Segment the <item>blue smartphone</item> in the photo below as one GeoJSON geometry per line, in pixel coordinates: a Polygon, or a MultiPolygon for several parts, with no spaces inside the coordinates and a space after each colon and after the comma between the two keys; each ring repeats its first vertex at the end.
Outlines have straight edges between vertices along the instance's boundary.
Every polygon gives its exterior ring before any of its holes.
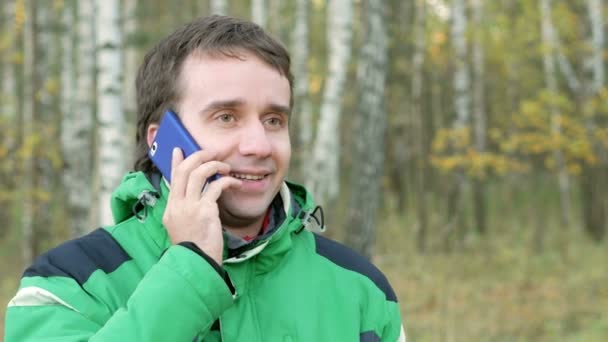
{"type": "MultiPolygon", "coordinates": [[[[177,114],[171,110],[167,110],[164,114],[153,142],[150,147],[148,153],[151,160],[168,182],[171,183],[171,175],[172,153],[173,149],[177,147],[181,149],[185,158],[201,149],[194,139],[182,124],[177,114]]],[[[208,178],[208,182],[218,179],[220,176],[217,174],[208,178]]]]}

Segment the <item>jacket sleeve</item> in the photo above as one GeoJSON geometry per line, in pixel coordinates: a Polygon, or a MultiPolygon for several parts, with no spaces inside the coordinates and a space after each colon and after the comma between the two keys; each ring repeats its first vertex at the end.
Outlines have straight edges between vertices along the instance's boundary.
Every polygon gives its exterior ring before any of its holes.
{"type": "Polygon", "coordinates": [[[224,280],[212,266],[193,251],[183,246],[172,246],[148,272],[137,286],[125,306],[117,310],[102,324],[98,318],[87,316],[82,303],[86,302],[90,305],[97,305],[106,310],[106,304],[90,297],[87,291],[74,282],[58,282],[57,279],[40,277],[34,281],[24,278],[17,294],[8,305],[5,323],[5,341],[180,341],[190,341],[200,333],[207,334],[213,323],[233,302],[233,295],[224,280]]]}
{"type": "Polygon", "coordinates": [[[406,342],[405,334],[403,324],[402,324],[399,306],[397,302],[387,302],[387,309],[386,307],[387,319],[386,324],[383,331],[381,341],[384,342],[406,342]]]}

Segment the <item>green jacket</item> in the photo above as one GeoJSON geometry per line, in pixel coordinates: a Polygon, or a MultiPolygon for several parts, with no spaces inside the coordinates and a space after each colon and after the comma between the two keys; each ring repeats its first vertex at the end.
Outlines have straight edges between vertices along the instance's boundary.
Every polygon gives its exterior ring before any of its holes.
{"type": "Polygon", "coordinates": [[[8,304],[5,325],[5,341],[319,341],[405,341],[399,308],[394,292],[381,272],[363,258],[344,246],[304,229],[314,208],[311,196],[300,186],[286,182],[280,193],[285,212],[283,221],[273,233],[237,252],[226,250],[222,272],[191,249],[180,245],[172,245],[161,222],[168,191],[164,184],[154,187],[143,173],[129,173],[114,193],[112,207],[116,225],[99,229],[85,236],[65,243],[41,256],[25,271],[17,294],[8,304]],[[222,273],[226,273],[235,289],[234,294],[222,273]]]}

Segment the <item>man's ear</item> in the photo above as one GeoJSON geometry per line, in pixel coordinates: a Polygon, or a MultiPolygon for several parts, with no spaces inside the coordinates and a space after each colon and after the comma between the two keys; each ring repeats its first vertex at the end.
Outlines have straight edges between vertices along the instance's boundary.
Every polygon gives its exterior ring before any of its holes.
{"type": "Polygon", "coordinates": [[[148,126],[147,131],[146,138],[148,146],[151,147],[152,144],[158,131],[159,125],[160,124],[154,123],[153,123],[148,126]]]}

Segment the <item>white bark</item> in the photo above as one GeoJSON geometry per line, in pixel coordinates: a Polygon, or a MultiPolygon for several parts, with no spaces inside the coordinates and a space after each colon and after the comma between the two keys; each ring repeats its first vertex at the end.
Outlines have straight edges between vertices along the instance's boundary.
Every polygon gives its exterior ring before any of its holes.
{"type": "Polygon", "coordinates": [[[228,5],[227,0],[211,0],[210,5],[210,10],[211,14],[226,15],[227,13],[227,9],[228,5]]]}
{"type": "Polygon", "coordinates": [[[352,34],[352,5],[351,0],[336,0],[329,2],[327,16],[328,21],[327,32],[329,58],[327,78],[325,86],[318,124],[316,138],[312,156],[311,168],[307,175],[311,178],[307,184],[314,195],[317,202],[324,205],[327,200],[334,199],[338,195],[340,178],[339,173],[340,139],[340,117],[341,105],[348,68],[351,58],[352,34]]]}
{"type": "Polygon", "coordinates": [[[469,76],[469,67],[467,61],[467,46],[466,39],[467,21],[465,13],[465,0],[452,0],[452,40],[454,55],[455,72],[453,81],[456,116],[454,127],[459,128],[464,127],[470,123],[470,102],[469,89],[470,85],[469,76]]]}
{"type": "MultiPolygon", "coordinates": [[[[137,109],[136,104],[135,79],[139,62],[137,54],[137,49],[132,42],[124,47],[124,80],[123,84],[124,94],[124,113],[127,118],[135,118],[137,109]]],[[[137,20],[136,16],[137,4],[137,0],[123,0],[123,7],[124,13],[123,17],[124,23],[124,33],[125,37],[131,37],[137,32],[137,20]]],[[[126,158],[125,165],[130,166],[134,164],[134,156],[135,150],[133,134],[123,134],[124,139],[123,143],[125,147],[125,154],[126,158]]],[[[127,120],[127,122],[131,122],[135,120],[127,120]]]]}
{"type": "Polygon", "coordinates": [[[91,19],[93,2],[86,0],[79,2],[79,14],[86,17],[75,20],[74,15],[73,2],[66,2],[62,18],[64,29],[62,40],[63,57],[61,78],[62,84],[62,108],[63,116],[61,124],[62,128],[61,143],[65,166],[63,173],[63,183],[67,198],[67,206],[70,222],[70,232],[73,237],[79,236],[90,230],[89,212],[91,205],[91,166],[90,157],[92,153],[90,139],[92,120],[92,100],[87,92],[91,92],[93,88],[92,81],[93,73],[91,61],[93,57],[92,44],[81,40],[78,63],[75,63],[74,56],[75,43],[78,35],[90,42],[93,32],[91,19]],[[91,66],[91,70],[85,70],[81,67],[82,63],[91,66]],[[77,95],[90,97],[88,99],[77,98],[77,95]],[[92,47],[89,51],[85,50],[88,46],[92,47]],[[77,70],[79,74],[78,81],[76,77],[77,70]],[[90,83],[83,83],[88,79],[90,83]]]}
{"type": "MultiPolygon", "coordinates": [[[[466,5],[465,0],[452,0],[451,4],[452,8],[451,39],[452,44],[454,72],[452,88],[453,88],[454,107],[456,116],[452,126],[456,129],[462,129],[470,126],[470,91],[469,68],[467,56],[467,39],[466,35],[467,29],[466,5]]],[[[453,177],[447,198],[448,204],[448,222],[445,226],[444,235],[447,250],[452,240],[453,233],[462,229],[465,227],[457,227],[461,222],[459,218],[461,214],[461,207],[464,200],[462,195],[467,184],[466,180],[462,172],[457,172],[453,177]]]]}
{"type": "Polygon", "coordinates": [[[94,110],[93,103],[95,63],[94,16],[94,5],[92,0],[79,0],[77,6],[77,18],[72,17],[71,7],[65,7],[63,20],[66,30],[63,39],[64,53],[62,79],[62,85],[64,101],[63,106],[62,134],[61,139],[65,166],[63,174],[63,180],[68,202],[67,206],[70,219],[70,232],[73,237],[80,236],[90,231],[93,227],[91,212],[93,204],[92,191],[93,154],[92,139],[94,110]],[[76,63],[74,63],[73,55],[70,51],[75,48],[73,41],[78,41],[76,63]],[[70,31],[70,27],[75,27],[75,31],[70,31]]]}
{"type": "Polygon", "coordinates": [[[485,151],[486,141],[485,135],[486,133],[486,119],[484,99],[485,98],[484,91],[484,54],[481,30],[483,17],[483,0],[472,0],[474,22],[477,29],[476,32],[473,47],[473,57],[474,89],[473,98],[474,108],[473,112],[475,124],[474,127],[476,149],[481,152],[485,151]]]}
{"type": "Polygon", "coordinates": [[[568,87],[574,92],[577,93],[581,90],[581,85],[571,64],[566,57],[560,50],[556,51],[558,65],[563,74],[566,79],[568,87]]]}
{"type": "Polygon", "coordinates": [[[387,114],[384,108],[384,95],[387,66],[387,38],[383,2],[382,0],[368,0],[368,9],[367,36],[362,47],[357,73],[359,88],[359,98],[357,118],[359,124],[356,133],[357,137],[354,141],[353,157],[354,163],[351,178],[351,192],[347,226],[349,230],[346,241],[353,248],[369,258],[373,255],[373,248],[375,237],[376,216],[380,201],[380,187],[383,171],[385,149],[384,145],[387,120],[387,114]]]}
{"type": "Polygon", "coordinates": [[[298,121],[298,130],[295,134],[295,138],[299,140],[297,144],[301,153],[300,157],[301,161],[299,165],[300,169],[298,174],[303,175],[307,171],[303,169],[310,154],[309,150],[312,138],[312,113],[311,102],[308,96],[309,84],[308,69],[307,65],[309,54],[308,0],[297,0],[294,28],[292,42],[292,57],[294,78],[295,82],[294,87],[294,108],[293,112],[298,121]]]}
{"type": "Polygon", "coordinates": [[[599,92],[603,88],[605,81],[605,69],[603,60],[604,48],[604,23],[602,13],[603,7],[602,0],[587,0],[587,7],[591,23],[591,45],[592,51],[590,61],[592,72],[592,92],[595,93],[599,92]]]}
{"type": "Polygon", "coordinates": [[[98,131],[98,158],[97,163],[99,178],[99,220],[101,225],[113,224],[110,206],[111,193],[119,183],[125,171],[125,161],[123,139],[125,132],[122,92],[122,40],[119,22],[120,12],[119,0],[105,0],[97,2],[98,8],[97,35],[98,77],[97,89],[98,93],[98,105],[97,109],[99,126],[98,131]]]}
{"type": "Polygon", "coordinates": [[[251,5],[252,21],[262,27],[266,27],[267,23],[267,0],[252,0],[251,5]]]}
{"type": "MultiPolygon", "coordinates": [[[[551,16],[551,5],[550,0],[541,0],[539,4],[540,8],[542,41],[544,46],[543,59],[543,65],[546,83],[547,88],[552,95],[557,95],[557,85],[555,61],[555,54],[556,42],[553,23],[551,16]]],[[[554,153],[554,157],[556,162],[560,195],[562,222],[563,226],[568,226],[570,222],[570,211],[569,180],[565,166],[565,163],[562,151],[558,148],[554,153]]],[[[561,131],[559,123],[559,114],[554,106],[550,104],[550,119],[551,130],[552,134],[557,136],[561,135],[561,131]]]]}

